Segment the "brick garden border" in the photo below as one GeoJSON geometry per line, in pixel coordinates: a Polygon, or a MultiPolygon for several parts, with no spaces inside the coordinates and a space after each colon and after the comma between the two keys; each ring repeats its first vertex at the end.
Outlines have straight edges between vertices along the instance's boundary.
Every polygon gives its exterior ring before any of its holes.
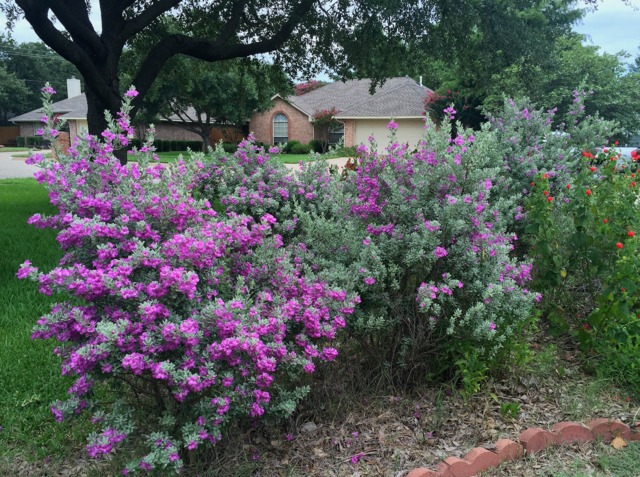
{"type": "Polygon", "coordinates": [[[593,420],[586,424],[568,421],[557,423],[549,431],[538,428],[528,428],[519,435],[519,443],[506,439],[501,439],[496,442],[495,451],[480,447],[473,448],[462,459],[455,457],[448,457],[438,463],[436,470],[427,469],[423,467],[412,470],[406,477],[473,477],[480,472],[499,466],[503,462],[523,458],[524,456],[540,452],[554,445],[559,445],[590,442],[600,439],[605,442],[609,442],[615,437],[619,436],[627,440],[640,441],[640,428],[632,429],[621,421],[603,418],[593,420]]]}

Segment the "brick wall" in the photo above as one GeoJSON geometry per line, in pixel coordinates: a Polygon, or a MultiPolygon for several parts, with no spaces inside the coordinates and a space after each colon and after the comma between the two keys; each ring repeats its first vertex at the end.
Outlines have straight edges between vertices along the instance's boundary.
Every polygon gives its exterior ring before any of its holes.
{"type": "Polygon", "coordinates": [[[314,137],[313,125],[309,121],[307,115],[301,112],[283,100],[279,98],[275,100],[273,108],[261,113],[255,113],[250,117],[249,129],[254,135],[256,140],[264,143],[273,144],[273,119],[275,115],[280,113],[285,115],[288,120],[288,139],[299,141],[304,144],[309,143],[314,137]]]}
{"type": "MultiPolygon", "coordinates": [[[[67,138],[67,142],[74,142],[76,139],[79,131],[78,130],[77,124],[75,120],[70,120],[72,121],[68,121],[69,131],[68,137],[67,138]]],[[[69,146],[67,143],[67,150],[69,146]]],[[[66,149],[63,151],[66,152],[66,149]]]]}
{"type": "Polygon", "coordinates": [[[344,126],[344,147],[351,147],[355,145],[355,120],[343,120],[344,126]]]}
{"type": "Polygon", "coordinates": [[[60,132],[56,140],[56,146],[65,154],[66,154],[70,146],[70,133],[64,132],[60,132]]]}

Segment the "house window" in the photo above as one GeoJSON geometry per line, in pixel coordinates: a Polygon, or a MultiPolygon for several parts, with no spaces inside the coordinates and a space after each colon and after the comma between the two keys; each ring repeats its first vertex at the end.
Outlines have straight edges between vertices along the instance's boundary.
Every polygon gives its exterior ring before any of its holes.
{"type": "Polygon", "coordinates": [[[273,143],[276,144],[284,143],[288,142],[288,119],[284,114],[280,113],[274,116],[273,121],[273,143]]]}
{"type": "Polygon", "coordinates": [[[344,123],[340,123],[340,124],[333,126],[329,128],[329,144],[332,145],[339,144],[337,143],[341,142],[344,136],[344,123]]]}

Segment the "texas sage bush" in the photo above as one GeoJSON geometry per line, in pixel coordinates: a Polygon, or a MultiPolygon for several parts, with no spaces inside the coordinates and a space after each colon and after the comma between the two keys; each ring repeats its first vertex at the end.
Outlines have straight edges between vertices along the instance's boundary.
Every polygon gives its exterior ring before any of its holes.
{"type": "Polygon", "coordinates": [[[485,132],[492,132],[496,135],[494,145],[490,150],[497,164],[501,164],[503,169],[496,179],[495,197],[501,197],[512,202],[515,208],[510,216],[514,221],[509,228],[519,234],[523,234],[524,203],[531,190],[531,184],[539,173],[547,174],[549,183],[549,191],[553,195],[562,190],[573,175],[579,171],[581,166],[580,154],[584,149],[591,150],[606,143],[608,137],[613,134],[615,124],[595,116],[586,116],[583,103],[590,93],[576,89],[573,94],[573,105],[564,117],[557,117],[555,109],[545,111],[538,109],[527,98],[513,99],[505,99],[502,108],[494,114],[487,113],[488,121],[484,128],[485,132]]]}
{"type": "MultiPolygon", "coordinates": [[[[109,126],[100,139],[85,134],[65,154],[58,150],[55,161],[36,154],[29,161],[43,168],[35,177],[48,189],[51,201],[60,211],[52,216],[33,215],[30,224],[58,229],[58,241],[65,254],[57,268],[44,272],[26,261],[17,276],[35,280],[43,294],[62,292],[62,301],[38,321],[33,338],[58,340],[57,354],[62,358],[62,373],[76,376],[68,400],[55,403],[51,410],[59,421],[90,411],[98,430],[90,436],[87,451],[93,458],[104,455],[127,443],[134,456],[122,473],[180,468],[186,455],[203,444],[218,443],[227,428],[242,421],[290,414],[307,390],[300,378],[314,372],[316,362],[334,360],[338,350],[327,345],[345,324],[358,299],[356,295],[334,287],[305,268],[295,249],[284,248],[282,237],[273,231],[277,220],[266,212],[257,219],[242,215],[218,216],[208,200],[193,198],[193,185],[203,166],[196,161],[168,165],[153,163],[153,136],[136,154],[137,161],[122,167],[112,152],[129,145],[134,133],[129,121],[130,101],[137,93],[131,89],[117,118],[108,117],[109,126]],[[96,389],[108,387],[107,398],[95,399],[96,389]]],[[[51,87],[45,87],[44,136],[53,139],[58,133],[52,126],[51,87]]]]}
{"type": "Polygon", "coordinates": [[[323,164],[301,164],[301,171],[292,174],[247,140],[233,157],[211,156],[200,187],[211,200],[219,200],[228,212],[258,216],[266,211],[276,217],[287,246],[299,249],[303,243],[305,266],[336,287],[358,293],[362,300],[348,320],[347,335],[358,342],[357,352],[377,358],[397,383],[424,378],[426,374],[437,375],[451,368],[465,353],[481,355],[485,360],[497,357],[530,316],[537,295],[526,289],[532,264],[509,257],[516,237],[506,231],[505,200],[492,200],[495,179],[501,172],[490,153],[496,134],[486,132],[475,137],[470,130],[451,139],[448,127],[436,128],[428,122],[424,140],[416,152],[395,141],[396,122],[390,122],[391,144],[381,153],[375,143],[358,148],[357,169],[342,176],[330,173],[323,164]]]}

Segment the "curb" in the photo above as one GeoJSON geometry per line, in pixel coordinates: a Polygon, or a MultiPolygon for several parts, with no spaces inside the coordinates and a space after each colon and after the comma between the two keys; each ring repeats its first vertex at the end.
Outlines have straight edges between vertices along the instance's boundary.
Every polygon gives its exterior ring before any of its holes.
{"type": "Polygon", "coordinates": [[[501,439],[496,442],[494,451],[479,446],[472,449],[463,458],[449,457],[438,463],[436,470],[421,467],[410,471],[406,477],[474,477],[480,472],[496,467],[504,462],[522,458],[527,455],[538,453],[552,446],[591,442],[599,439],[605,442],[609,442],[614,438],[619,436],[627,440],[640,441],[640,428],[632,428],[618,420],[603,418],[593,420],[585,424],[569,421],[560,422],[554,425],[549,431],[538,428],[528,428],[520,434],[517,442],[507,439],[501,439]]]}

